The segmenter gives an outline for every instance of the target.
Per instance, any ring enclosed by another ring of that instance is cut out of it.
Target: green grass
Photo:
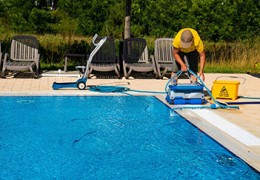
[[[206,51],[207,55],[207,62],[205,68],[205,72],[220,73],[245,73],[260,74],[260,58],[259,60],[260,52],[260,36],[253,41],[244,41],[240,40],[233,42],[219,42],[215,43],[211,42],[205,42]]]
[[[260,69],[255,66],[254,67],[246,66],[238,66],[240,65],[235,66],[227,63],[228,64],[222,63],[221,65],[214,63],[207,63],[205,67],[205,73],[247,73],[256,74],[260,74]],[[41,68],[44,70],[52,70],[63,69],[64,67],[64,63],[59,63],[51,64],[41,63]],[[70,61],[67,67],[68,70],[75,70],[76,63],[72,61],[71,63]]]
[[[205,72],[208,73],[247,73],[256,74],[260,74],[260,69],[256,64],[252,64],[250,63],[246,65],[244,65],[238,62],[235,62],[231,63],[220,63],[222,64],[216,63],[207,63],[205,67]]]
[[[257,73],[256,71],[252,71],[252,69],[248,68],[238,68],[234,69],[231,67],[230,66],[222,67],[210,65],[206,65],[205,69],[205,73],[249,73],[247,72],[253,73]]]

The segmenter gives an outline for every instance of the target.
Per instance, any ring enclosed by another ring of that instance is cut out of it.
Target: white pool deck
[[[239,106],[240,110],[228,109],[219,109],[215,110],[209,109],[192,109],[178,110],[178,112],[196,126],[241,158],[257,170],[260,171],[260,104],[243,104]],[[74,76],[67,77],[65,76],[58,76],[54,77],[41,77],[40,79],[22,78],[8,78],[4,79],[0,78],[0,96],[9,96],[16,95],[20,96],[31,95],[55,95],[59,96],[72,95],[86,96],[99,95],[123,95],[119,93],[104,93],[94,92],[87,90],[68,89],[64,90],[53,90],[52,87],[53,82],[74,82],[79,78]],[[231,102],[253,102],[260,101],[260,78],[255,77],[247,74],[206,74],[205,84],[210,89],[217,78],[227,79],[233,81],[242,81],[240,78],[228,79],[228,76],[233,76],[247,79],[244,84],[240,84],[238,90],[238,95],[246,97],[256,97],[255,99],[241,98]],[[150,79],[136,79],[132,80],[118,79],[89,79],[86,85],[99,85],[103,84],[110,85],[123,85],[129,83],[127,87],[133,90],[138,90],[158,92],[164,92],[165,86],[168,81],[166,80]],[[160,100],[168,105],[165,101],[165,94],[151,93],[128,91],[127,93],[135,95],[153,95],[159,98]],[[232,101],[230,100],[221,100],[222,101]],[[187,80],[180,80],[180,82],[185,81]],[[170,107],[174,107],[172,104]]]

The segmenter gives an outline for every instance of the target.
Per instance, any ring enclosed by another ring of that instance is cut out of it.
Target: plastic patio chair
[[[89,76],[93,71],[106,72],[114,71],[119,79],[120,77],[120,67],[118,62],[118,58],[116,54],[115,42],[113,38],[108,37],[105,43],[95,55],[92,60],[92,61],[90,65],[89,74],[88,72]]]
[[[153,72],[156,78],[158,78],[158,75],[155,64],[153,61],[149,61],[147,44],[145,39],[141,38],[129,38],[124,40],[123,45],[123,58],[122,56],[123,63],[123,67],[124,77],[128,79],[132,71],[140,72],[144,73],[149,72]]]
[[[34,77],[38,78],[39,76],[39,65],[40,67],[39,61],[40,55],[38,51],[39,45],[38,41],[35,36],[23,35],[17,35],[19,36],[14,36],[12,39],[11,46],[10,55],[7,53],[5,53],[1,75],[1,77],[5,77],[5,74],[6,70],[13,71],[17,71],[22,72],[27,71],[29,70],[32,74],[33,72]]]
[[[2,64],[2,55],[1,42],[0,43],[0,68]]]
[[[163,78],[168,71],[175,72],[179,71],[178,70],[175,60],[173,56],[173,45],[172,47],[173,38],[159,38],[155,40],[154,53],[154,55],[151,55],[151,59],[155,62],[159,78]]]

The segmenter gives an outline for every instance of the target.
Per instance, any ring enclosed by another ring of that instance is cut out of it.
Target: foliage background
[[[159,37],[174,37],[177,32],[182,28],[189,27],[196,29],[205,42],[209,61],[211,62],[232,61],[237,58],[248,61],[253,64],[259,64],[260,30],[260,0],[254,0],[167,0],[132,0],[131,19],[131,32],[133,37],[143,37],[151,43],[147,43],[152,54],[154,40]],[[97,33],[104,36],[111,36],[118,40],[122,40],[124,24],[125,8],[125,1],[119,0],[11,0],[0,0],[0,40],[2,43],[2,50],[8,51],[10,40],[14,34],[32,34],[38,37],[41,45],[43,55],[42,61],[48,63],[60,62],[63,55],[69,47],[74,46],[90,45],[90,37]],[[245,55],[235,55],[240,53]]]
[[[260,33],[260,0],[254,0],[173,0],[132,0],[132,8],[131,15],[132,23],[132,32],[133,36],[153,36],[157,37],[168,36],[173,36],[180,29],[184,27],[190,27],[198,30],[203,39],[216,41],[223,40],[229,40],[246,39],[254,37]],[[32,0],[0,0],[0,16],[1,32],[12,31],[23,33],[50,34],[63,33],[90,36],[97,32],[119,38],[122,36],[124,22],[125,8],[125,1],[119,0],[59,0],[54,1],[42,0],[38,1]]]

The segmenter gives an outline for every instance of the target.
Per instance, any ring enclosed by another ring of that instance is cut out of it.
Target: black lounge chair
[[[122,56],[123,64],[123,68],[124,76],[125,78],[129,78],[132,71],[140,72],[142,73],[151,72],[153,71],[156,78],[158,78],[158,74],[155,65],[153,61],[149,61],[147,44],[145,39],[141,38],[129,38],[124,40],[123,45],[123,58]]]
[[[116,53],[115,42],[113,38],[108,37],[105,43],[95,55],[92,60],[89,71],[88,76],[94,71],[104,72],[108,72],[113,71],[115,72],[118,78],[120,78],[120,67],[118,62],[118,58],[116,55]]]

